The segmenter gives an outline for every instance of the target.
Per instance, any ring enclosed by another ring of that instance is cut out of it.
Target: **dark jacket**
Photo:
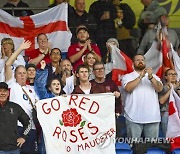
[[[2,150],[6,151],[18,149],[20,147],[17,147],[17,140],[18,136],[17,123],[18,120],[22,123],[24,130],[23,136],[20,137],[23,137],[25,140],[31,128],[31,124],[30,124],[28,115],[25,112],[18,104],[11,102],[7,101],[3,106],[1,104],[0,107],[0,150]]]
[[[94,84],[94,89],[98,89],[96,90],[102,89],[103,86],[105,92],[112,92],[112,93],[116,91],[120,92],[119,91],[118,87],[114,81],[108,78],[107,77],[103,83],[97,83],[94,79],[90,81],[93,86]],[[120,98],[116,98],[115,101],[115,112],[117,113],[121,113],[122,111],[122,105],[121,100]],[[99,93],[103,93],[101,92],[96,92]]]
[[[90,95],[91,94],[102,93],[106,93],[107,92],[104,86],[103,85],[99,85],[94,82],[95,83],[91,83]],[[78,84],[74,89],[72,93],[73,94],[85,94],[81,89]]]
[[[89,13],[93,15],[96,21],[97,25],[97,26],[95,34],[95,38],[97,43],[100,41],[106,41],[110,38],[116,38],[116,31],[114,23],[114,19],[117,17],[116,14],[116,9],[114,5],[110,1],[108,2],[103,1],[99,0],[92,3],[89,10]],[[110,19],[106,20],[100,20],[101,17],[104,13],[104,11],[109,11],[110,13]]]
[[[121,3],[119,6],[122,11],[123,9],[123,18],[122,22],[123,26],[127,29],[132,29],[134,26],[136,22],[136,18],[134,13],[132,9],[130,8],[128,4],[124,3]]]
[[[14,16],[18,17],[23,16],[29,16],[34,14],[32,10],[14,10]],[[28,4],[23,2],[24,1],[20,1],[16,7],[14,4],[10,3],[9,2],[4,5],[3,7],[12,7],[16,8],[23,7],[29,7],[29,5]],[[4,10],[7,12],[12,15],[13,15],[13,11],[11,10]]]
[[[79,16],[74,10],[74,13],[69,16],[68,21],[68,25],[71,31],[72,35],[71,43],[73,44],[78,42],[76,34],[76,30],[79,25],[85,25],[87,27],[89,35],[90,35],[90,39],[93,40],[94,43],[94,36],[97,24],[96,25],[96,21],[92,14],[88,13],[85,10],[83,14],[84,15]]]
[[[37,71],[36,74],[35,80],[34,83],[34,87],[35,91],[40,99],[40,100],[43,99],[55,97],[55,95],[50,92],[47,88],[48,70],[46,69],[41,69]]]

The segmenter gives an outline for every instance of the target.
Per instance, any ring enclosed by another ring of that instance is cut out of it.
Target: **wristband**
[[[153,80],[153,76],[150,76],[152,77],[148,78],[151,82],[152,78]]]

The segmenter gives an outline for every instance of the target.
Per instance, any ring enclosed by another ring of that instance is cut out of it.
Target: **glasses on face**
[[[95,71],[101,71],[105,69],[104,67],[100,68],[94,68]]]
[[[177,76],[177,73],[168,73],[167,76]]]

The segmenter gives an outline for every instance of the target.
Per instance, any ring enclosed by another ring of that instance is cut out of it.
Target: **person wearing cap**
[[[74,44],[73,44],[68,48],[68,52],[67,55],[71,62],[73,66],[73,67],[75,71],[77,67],[81,64],[83,64],[83,59],[82,61],[83,56],[85,56],[88,52],[92,51],[93,52],[97,55],[99,62],[101,59],[101,54],[99,49],[97,45],[96,44],[92,44],[90,38],[89,40],[89,35],[88,30],[84,25],[80,25],[80,27],[79,25],[76,31],[77,35],[78,43]]]
[[[9,100],[15,103],[20,105],[28,115],[31,120],[32,125],[30,133],[28,138],[24,144],[21,149],[21,152],[24,153],[33,154],[37,152],[37,133],[35,125],[33,121],[33,115],[32,110],[35,104],[38,99],[38,97],[35,92],[33,87],[29,85],[26,84],[27,76],[27,72],[25,67],[21,65],[16,68],[15,73],[15,81],[13,78],[13,74],[11,68],[11,66],[17,57],[22,51],[23,50],[27,49],[30,47],[31,43],[30,41],[23,41],[21,45],[19,47],[10,57],[6,62],[5,67],[5,72],[6,82],[9,86],[10,90],[10,95]],[[21,134],[23,133],[23,128],[21,123],[19,121],[18,124],[18,133]]]
[[[29,86],[34,86],[34,81],[36,74],[36,66],[33,64],[28,64],[25,66],[27,73],[27,79],[26,84],[31,85]]]
[[[12,102],[8,100],[9,94],[8,85],[4,82],[0,82],[0,153],[13,154],[20,154],[20,149],[25,142],[27,138],[30,131],[31,124],[30,124],[28,115],[25,112],[21,107],[21,106],[17,104]],[[23,127],[23,134],[22,136],[18,136],[17,131],[17,122],[18,120],[22,123]]]
[[[1,41],[1,51],[0,66],[0,82],[4,82],[5,81],[4,70],[5,63],[9,57],[13,54],[15,48],[13,40],[10,38],[3,38]],[[25,61],[22,55],[20,53],[17,58],[12,65],[12,67],[11,67],[13,72],[13,74],[15,69],[18,65],[22,65],[25,66]]]

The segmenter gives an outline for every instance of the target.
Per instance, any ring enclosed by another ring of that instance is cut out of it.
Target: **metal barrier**
[[[12,12],[13,17],[14,15],[14,11],[17,10],[33,10],[34,12],[34,10],[39,12],[49,9],[48,7],[0,7],[0,9],[5,10],[11,10]]]

